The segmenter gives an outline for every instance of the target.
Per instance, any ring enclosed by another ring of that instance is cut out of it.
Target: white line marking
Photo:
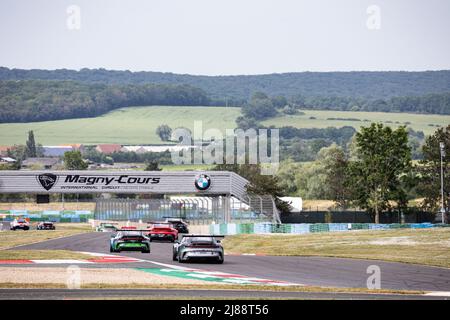
[[[199,278],[208,278],[213,277],[226,278],[226,279],[223,281],[235,283],[251,283],[256,284],[252,281],[261,282],[259,283],[263,285],[265,280],[267,284],[282,286],[302,285],[296,283],[281,281],[259,278],[251,277],[223,272],[217,271],[208,271],[200,269],[189,268],[185,267],[168,264],[153,261],[149,260],[143,260],[143,261],[151,263],[168,268],[162,270],[169,273],[171,269],[175,269],[187,272],[197,272],[197,274],[188,274],[191,276]],[[229,276],[230,278],[226,277]]]
[[[446,297],[450,297],[450,292],[440,291],[432,291],[434,292],[430,292],[423,295],[427,296],[431,296]]]
[[[33,262],[33,263],[40,264],[92,264],[92,262],[85,260],[66,259],[62,259],[60,260],[56,259],[54,260],[29,260]]]

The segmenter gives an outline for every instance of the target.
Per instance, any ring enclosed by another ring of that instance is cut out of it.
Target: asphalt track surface
[[[377,265],[381,271],[381,289],[436,291],[443,291],[450,292],[450,269],[409,264],[367,260],[318,257],[251,256],[240,256],[226,255],[224,264],[192,263],[180,264],[182,266],[206,270],[210,270],[281,281],[286,281],[304,285],[328,287],[366,288],[368,276],[367,268],[372,265]],[[82,234],[13,248],[30,250],[49,249],[59,249],[110,254],[109,249],[110,233],[95,232]],[[146,260],[145,262],[141,262],[129,264],[100,264],[80,265],[80,267],[114,268],[129,267],[162,268],[153,262],[180,266],[178,262],[172,261],[172,244],[153,241],[150,254],[145,254],[138,252],[121,252],[120,255]],[[40,267],[47,266],[39,263]]]

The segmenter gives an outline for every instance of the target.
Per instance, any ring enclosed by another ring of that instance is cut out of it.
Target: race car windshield
[[[140,236],[141,234],[141,232],[135,231],[122,231],[122,235],[125,236]]]
[[[157,224],[152,227],[156,228],[169,228],[172,226],[169,224]]]
[[[214,238],[212,237],[189,237],[191,238],[187,238],[189,242],[194,243],[200,243],[198,244],[205,243],[209,243],[214,242]]]

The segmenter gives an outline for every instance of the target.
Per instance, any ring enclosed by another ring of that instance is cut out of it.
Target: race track
[[[381,289],[436,291],[450,291],[450,269],[409,264],[366,260],[317,257],[251,256],[238,256],[226,255],[224,264],[190,263],[181,266],[207,270],[211,270],[281,281],[286,281],[304,285],[334,287],[365,288],[368,276],[367,267],[371,265],[378,265],[381,270]],[[110,233],[102,233],[97,232],[77,235],[14,248],[15,249],[59,249],[109,254],[109,243]],[[147,262],[134,263],[132,267],[161,268],[157,263],[161,263],[180,266],[178,262],[172,261],[172,243],[152,242],[152,251],[149,255],[136,252],[123,252],[119,255],[143,259]],[[129,264],[115,265],[100,265],[94,265],[99,268],[112,267],[129,267]]]

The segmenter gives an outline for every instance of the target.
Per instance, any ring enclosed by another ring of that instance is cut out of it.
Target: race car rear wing
[[[150,224],[172,224],[172,223],[164,221],[163,222],[155,221],[150,221],[145,223]]]

